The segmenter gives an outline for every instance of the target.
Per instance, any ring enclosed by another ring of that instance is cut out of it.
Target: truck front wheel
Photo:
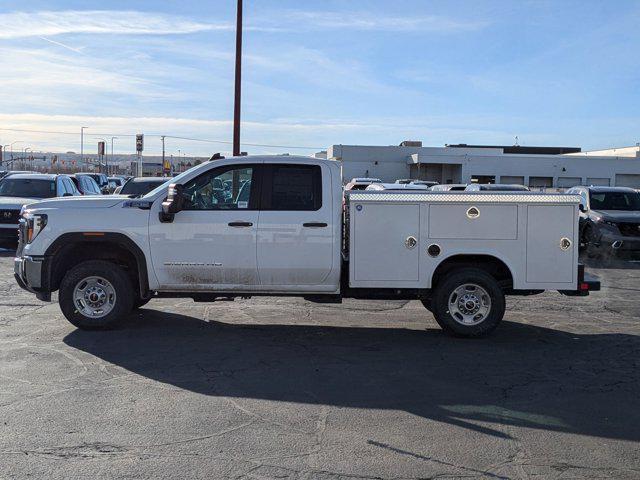
[[[60,286],[59,295],[59,303],[64,316],[76,327],[87,330],[112,328],[118,324],[121,319],[131,312],[134,302],[134,289],[129,277],[123,269],[114,263],[96,260],[83,262],[71,269],[65,276]]]
[[[505,299],[504,294],[495,278],[482,270],[470,268],[453,272],[438,284],[435,290],[432,303],[432,309],[435,319],[445,332],[456,336],[467,337],[477,337],[485,335],[494,330],[503,318],[505,310]]]

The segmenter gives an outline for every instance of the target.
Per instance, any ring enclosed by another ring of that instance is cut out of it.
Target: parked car
[[[450,201],[446,195],[420,195],[416,200],[394,193],[353,191],[343,194],[339,162],[306,157],[244,156],[203,163],[190,169],[138,199],[110,196],[81,198],[73,201],[46,200],[25,211],[20,226],[22,239],[13,263],[18,284],[44,301],[51,301],[54,290],[64,316],[78,328],[92,329],[109,328],[126,319],[132,310],[157,297],[185,297],[203,301],[266,294],[274,296],[304,296],[313,301],[340,303],[343,298],[420,300],[446,332],[460,336],[483,336],[497,327],[505,313],[505,295],[530,295],[548,289],[574,296],[588,295],[590,290],[599,289],[599,281],[589,278],[577,261],[578,196],[524,193],[516,199],[501,195],[474,195],[473,199]],[[232,193],[252,182],[242,201],[236,195],[219,204],[211,186],[232,179]],[[348,215],[342,216],[342,196],[347,198]]]
[[[405,184],[393,183],[372,183],[366,187],[366,191],[405,191],[409,191],[418,190],[422,191],[429,190],[429,187],[425,185],[414,184],[410,183]]]
[[[75,174],[70,177],[74,183],[79,192],[83,195],[101,195],[102,193],[101,189],[92,177],[88,175]]]
[[[99,173],[77,173],[76,176],[79,177],[86,176],[91,178],[95,181],[98,186],[101,193],[104,194],[110,194],[108,178],[105,174]]]
[[[23,206],[32,204],[42,199],[56,197],[80,195],[73,183],[67,175],[41,174],[25,174],[15,173],[0,180],[0,248],[15,248],[18,240],[18,225],[20,212]]]
[[[430,188],[431,191],[463,191],[467,188],[467,184],[439,184],[431,187]]]
[[[435,181],[422,180],[414,180],[410,182],[410,184],[417,185],[421,185],[429,187],[431,187],[439,184]]]
[[[136,177],[128,180],[123,186],[116,189],[114,193],[121,195],[126,195],[132,198],[142,196],[151,191],[160,185],[167,182],[170,178],[162,177]],[[221,193],[223,189],[221,181],[218,189]]]
[[[398,179],[393,183],[398,184],[407,184],[424,185],[428,187],[435,186],[433,185],[438,185],[438,182],[434,181],[423,180],[413,179]]]
[[[8,176],[18,174],[26,174],[37,173],[39,172],[29,171],[3,171],[5,172],[0,172],[0,179],[2,179]]]
[[[347,183],[344,189],[345,191],[356,190],[366,190],[367,186],[373,183],[383,183],[379,178],[356,177],[351,179],[351,181]]]
[[[118,187],[122,187],[124,185],[125,181],[122,177],[114,176],[112,177],[108,177],[108,184],[110,193],[114,193],[115,191]]]
[[[528,187],[522,185],[510,184],[483,184],[473,183],[466,186],[465,191],[530,191]]]
[[[640,254],[640,193],[633,189],[622,187],[576,186],[570,189],[565,193],[572,194],[577,194],[581,197],[579,226],[581,243],[589,255],[614,254],[624,253],[634,255]]]

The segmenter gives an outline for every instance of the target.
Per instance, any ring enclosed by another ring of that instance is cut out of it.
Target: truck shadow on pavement
[[[522,427],[603,437],[640,441],[640,336],[621,334],[582,335],[524,324],[505,321],[492,337],[479,340],[464,340],[447,337],[438,330],[420,331],[396,328],[330,327],[302,325],[245,325],[221,323],[146,309],[125,329],[105,332],[74,331],[64,339],[66,344],[142,376],[187,390],[211,396],[258,399],[357,408],[401,410],[425,418],[501,438],[513,438],[515,428]]]

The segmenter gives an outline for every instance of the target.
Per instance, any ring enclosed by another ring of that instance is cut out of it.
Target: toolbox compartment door
[[[417,281],[419,277],[419,253],[421,249],[419,238],[420,205],[416,204],[398,204],[364,203],[352,209],[351,218],[352,225],[351,250],[354,273],[354,280],[359,281]],[[406,241],[411,235],[419,242],[411,248],[407,248]]]
[[[509,204],[503,205],[490,205],[482,204],[474,205],[466,202],[465,204],[435,204],[429,206],[429,237],[433,239],[458,239],[481,240],[512,240],[517,239],[518,217],[518,210],[516,205]]]
[[[575,240],[576,212],[574,205],[528,205],[527,213],[526,280],[530,283],[544,283],[548,284],[569,283],[575,282],[574,258],[577,246]],[[569,248],[563,249],[561,243],[564,237],[571,242]]]

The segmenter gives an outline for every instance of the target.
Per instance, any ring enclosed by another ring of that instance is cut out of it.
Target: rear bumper
[[[560,290],[559,293],[568,296],[588,296],[591,291],[600,291],[601,285],[598,277],[596,276],[585,273],[584,265],[579,263],[578,267],[577,290]]]

